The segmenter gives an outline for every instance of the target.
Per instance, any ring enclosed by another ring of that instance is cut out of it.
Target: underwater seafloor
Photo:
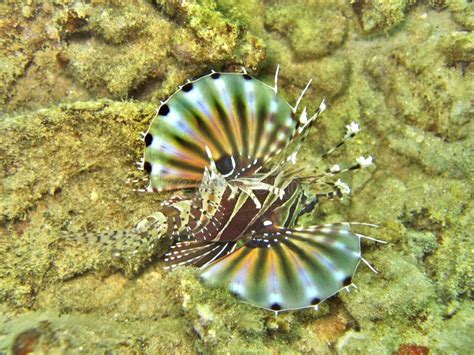
[[[473,109],[474,7],[470,1],[453,0],[355,1],[348,2],[227,0],[219,1],[142,1],[115,6],[97,2],[61,1],[19,1],[0,4],[0,84],[1,126],[0,353],[181,353],[466,354],[474,349],[473,282]],[[353,279],[358,288],[326,301],[318,311],[308,310],[275,314],[238,302],[224,290],[203,288],[191,267],[165,272],[160,261],[145,262],[147,255],[112,257],[85,246],[63,243],[62,232],[96,231],[129,227],[154,210],[164,195],[134,193],[126,179],[141,176],[132,165],[141,158],[143,145],[139,137],[154,116],[157,105],[188,79],[198,77],[210,71],[238,71],[244,65],[252,75],[271,83],[277,63],[281,65],[280,92],[293,103],[309,78],[314,82],[303,103],[313,112],[324,96],[330,106],[307,140],[298,164],[316,165],[318,155],[337,141],[352,120],[359,122],[364,130],[329,162],[352,161],[358,156],[372,154],[377,166],[344,177],[354,191],[349,201],[324,202],[306,222],[359,221],[381,224],[369,234],[390,243],[385,245],[364,242],[364,255],[380,271],[377,275],[362,265]]]

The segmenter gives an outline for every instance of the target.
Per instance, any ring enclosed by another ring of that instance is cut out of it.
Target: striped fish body
[[[351,278],[360,261],[361,254],[359,237],[352,232],[349,224],[318,226],[303,228],[294,227],[298,216],[304,204],[305,195],[297,179],[287,180],[285,176],[271,177],[271,182],[284,190],[283,198],[264,190],[257,195],[261,204],[260,208],[242,191],[231,199],[228,186],[223,194],[219,205],[226,206],[222,213],[215,214],[204,224],[207,228],[198,229],[193,221],[202,217],[203,209],[189,220],[188,240],[180,238],[165,258],[170,268],[182,265],[194,265],[203,267],[201,277],[208,286],[227,286],[232,293],[246,302],[274,311],[303,308],[316,305],[352,283]],[[206,194],[198,194],[192,204],[202,203],[207,198]],[[243,241],[244,245],[237,249],[238,241]]]
[[[285,193],[280,196],[266,190],[255,190],[256,196],[261,206],[257,206],[253,200],[243,192],[239,191],[235,192],[229,183],[221,176],[215,178],[211,181],[205,172],[204,180],[192,198],[174,198],[162,203],[158,211],[146,217],[135,226],[136,233],[149,240],[165,238],[173,238],[178,241],[183,239],[190,240],[220,242],[238,241],[245,238],[249,230],[253,232],[267,232],[271,230],[270,226],[265,224],[264,221],[272,221],[272,225],[284,225],[285,221],[281,215],[283,210],[290,209],[295,196],[302,197],[302,191],[297,183],[285,182],[279,177],[269,177],[266,181],[274,184]]]
[[[254,233],[262,230],[264,221],[272,220],[272,224],[280,222],[275,210],[287,200],[287,198],[280,199],[267,191],[259,191],[255,194],[262,207],[258,207],[254,201],[242,192],[230,199],[230,188],[223,197],[221,203],[219,212],[212,216],[209,220],[205,228],[193,232],[192,237],[197,240],[202,241],[225,242],[234,241],[238,241],[247,237],[249,232]],[[291,196],[290,192],[286,192],[286,196]]]
[[[275,311],[313,306],[351,284],[351,278],[361,258],[359,237],[353,233],[349,224],[296,228],[297,217],[305,211],[304,196],[298,171],[288,161],[293,160],[301,141],[307,133],[306,127],[324,110],[324,101],[315,115],[308,119],[304,109],[297,121],[295,117],[296,110],[277,94],[277,89],[245,74],[213,73],[195,81],[187,83],[161,105],[145,136],[144,168],[151,178],[147,191],[173,190],[186,187],[196,189],[196,195],[186,210],[173,206],[162,212],[174,226],[172,231],[167,227],[167,235],[176,236],[176,242],[165,256],[168,268],[184,265],[202,266],[201,276],[206,285],[226,287],[245,302]],[[172,209],[179,211],[171,222]],[[186,217],[180,220],[180,213]]]
[[[192,239],[199,241],[225,242],[238,241],[247,238],[249,233],[257,233],[264,230],[268,231],[271,225],[285,225],[288,215],[284,215],[288,205],[292,205],[293,201],[303,196],[299,183],[293,178],[292,173],[282,172],[275,174],[262,174],[249,178],[246,171],[243,177],[227,181],[219,172],[215,171],[213,181],[205,173],[205,178],[194,201],[188,230]],[[287,209],[292,208],[292,213],[296,212],[294,206]],[[250,198],[249,194],[254,194],[254,198]],[[212,185],[221,186],[217,188]]]
[[[303,308],[316,305],[351,284],[351,278],[361,260],[360,235],[353,232],[350,223],[297,227],[298,216],[311,210],[306,203],[302,185],[305,176],[293,165],[301,142],[307,134],[307,129],[325,108],[324,100],[315,114],[308,118],[304,108],[296,120],[295,116],[302,94],[294,108],[278,95],[276,84],[272,87],[246,74],[220,73],[214,72],[184,85],[161,105],[144,138],[145,147],[143,169],[149,174],[149,184],[145,190],[152,192],[192,189],[194,194],[185,198],[175,198],[162,204],[157,211],[128,230],[76,236],[70,239],[98,243],[109,250],[118,246],[154,249],[158,240],[166,239],[173,242],[164,258],[168,269],[187,264],[201,267],[201,278],[206,285],[226,288],[245,302],[274,311]],[[337,186],[333,183],[318,178],[311,178],[320,186]],[[358,129],[358,125],[350,125],[351,132]]]
[[[205,189],[200,189],[191,205],[189,223],[184,234],[176,238],[177,242],[166,256],[165,261],[169,262],[169,268],[181,265],[192,265],[203,266],[214,260],[219,256],[223,256],[223,249],[231,253],[238,242],[248,242],[256,235],[272,232],[280,222],[283,226],[286,221],[292,219],[288,215],[293,215],[295,211],[294,207],[295,201],[299,202],[303,194],[299,185],[290,183],[293,181],[283,180],[279,176],[269,178],[272,183],[284,183],[278,186],[283,193],[278,195],[270,191],[260,190],[255,191],[259,205],[244,192],[240,191],[235,192],[228,184],[220,196],[219,209],[210,210],[208,200],[217,196],[208,193],[212,191],[207,183]]]

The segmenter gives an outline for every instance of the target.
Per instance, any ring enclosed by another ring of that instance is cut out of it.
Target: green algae
[[[270,8],[266,15],[265,24],[270,31],[274,31],[287,40],[291,46],[293,56],[299,60],[306,59],[314,59],[325,56],[342,45],[347,34],[347,21],[343,14],[336,5],[320,4],[315,4],[309,8],[303,4],[285,5],[277,5]]]
[[[251,1],[207,1],[198,2],[162,1],[131,4],[125,6],[60,2],[1,5],[1,79],[2,179],[0,255],[0,298],[1,304],[0,351],[11,350],[21,334],[33,334],[36,350],[63,352],[209,353],[217,350],[232,353],[308,352],[313,353],[392,353],[405,344],[424,346],[434,353],[462,353],[473,346],[469,331],[472,327],[472,237],[473,225],[472,202],[472,103],[468,93],[472,91],[472,5],[462,1],[432,1],[427,3],[358,1],[346,6],[314,1],[270,4]],[[344,178],[354,190],[350,200],[323,203],[303,224],[352,220],[379,223],[381,228],[360,231],[391,243],[383,246],[364,242],[364,255],[380,272],[375,275],[362,265],[353,280],[359,288],[324,303],[319,311],[311,310],[274,315],[238,302],[223,290],[204,288],[191,267],[165,273],[156,257],[162,250],[136,255],[104,255],[91,248],[66,244],[60,237],[63,232],[94,231],[129,227],[151,212],[165,196],[134,194],[126,180],[140,176],[131,165],[143,155],[139,135],[153,118],[158,100],[163,100],[180,84],[211,69],[235,70],[242,64],[270,83],[277,63],[281,65],[280,92],[293,103],[308,79],[315,79],[303,103],[312,112],[324,96],[331,105],[306,142],[299,163],[310,166],[321,164],[317,156],[341,137],[345,125],[355,120],[365,129],[327,164],[352,160],[361,155],[374,154],[377,167]]]
[[[362,0],[353,2],[354,9],[358,13],[361,26],[364,32],[371,34],[380,31],[389,31],[401,23],[405,19],[405,15],[411,5],[416,2],[412,0],[402,1],[393,0],[385,1],[367,1]]]
[[[178,319],[161,319],[159,327],[153,326],[146,322],[126,321],[105,318],[101,319],[97,315],[79,314],[73,314],[59,315],[53,312],[30,312],[22,315],[13,322],[3,319],[3,324],[0,331],[12,334],[0,341],[0,345],[3,349],[10,343],[21,344],[17,336],[33,331],[37,332],[35,338],[29,341],[33,343],[32,350],[36,353],[70,353],[70,349],[75,349],[75,352],[95,353],[100,352],[126,353],[133,352],[140,353],[146,350],[152,353],[167,351],[185,353],[192,345],[183,335],[184,324]]]
[[[266,53],[263,41],[248,29],[244,30],[238,20],[232,20],[222,15],[214,1],[177,3],[165,5],[142,1],[127,5],[114,4],[98,5],[57,1],[45,3],[31,2],[27,10],[19,5],[0,5],[0,11],[5,14],[0,23],[2,57],[0,95],[0,102],[5,106],[2,111],[38,108],[52,103],[84,100],[95,96],[116,99],[133,97],[155,101],[171,94],[181,82],[213,67],[218,69],[224,65],[229,68],[243,66],[255,69]],[[31,15],[22,16],[24,11]]]

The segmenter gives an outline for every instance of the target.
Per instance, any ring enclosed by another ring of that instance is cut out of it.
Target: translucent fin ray
[[[183,242],[179,242],[172,246],[169,252],[165,254],[164,259],[166,265],[165,269],[171,269],[177,267],[177,266],[190,265],[201,267],[213,262],[217,259],[225,256],[232,252],[235,248],[235,242],[229,242],[221,243],[217,242],[195,241],[191,241]]]

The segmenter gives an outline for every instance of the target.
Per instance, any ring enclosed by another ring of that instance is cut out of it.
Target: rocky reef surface
[[[474,5],[460,0],[352,1],[348,2],[227,0],[177,1],[142,1],[127,5],[65,1],[25,1],[0,3],[0,125],[1,129],[0,268],[0,352],[89,353],[249,353],[308,352],[322,354],[389,354],[465,353],[474,347],[472,302],[474,217],[472,199],[474,141],[473,112]],[[354,278],[357,289],[326,301],[319,311],[309,310],[275,314],[240,303],[223,290],[203,288],[191,267],[165,273],[159,261],[146,262],[147,255],[103,256],[92,248],[64,243],[60,238],[62,232],[95,231],[129,227],[154,210],[164,195],[133,193],[126,180],[140,175],[132,166],[143,154],[139,136],[154,116],[157,105],[185,81],[213,70],[236,71],[242,66],[261,79],[271,83],[276,65],[281,64],[280,93],[292,103],[310,77],[314,82],[303,103],[313,111],[324,97],[330,106],[304,147],[299,164],[316,164],[316,157],[344,134],[344,126],[354,120],[364,128],[360,135],[334,157],[334,161],[352,161],[359,155],[374,154],[377,168],[344,177],[354,189],[351,201],[324,203],[305,223],[356,220],[381,224],[371,235],[390,242],[386,245],[364,244],[364,254],[381,272],[374,274],[362,266]]]

